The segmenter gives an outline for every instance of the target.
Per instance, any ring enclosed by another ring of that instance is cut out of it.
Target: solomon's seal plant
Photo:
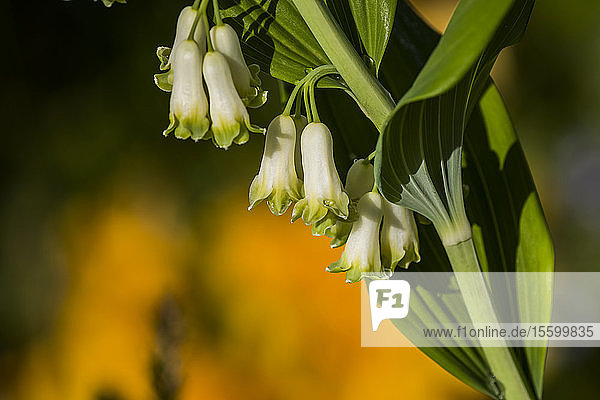
[[[496,86],[489,74],[502,48],[518,43],[524,33],[533,7],[534,0],[460,0],[443,36],[429,27],[405,0],[199,0],[181,11],[172,48],[158,48],[161,73],[155,76],[156,85],[172,94],[169,131],[179,138],[210,139],[222,149],[248,141],[252,133],[265,133],[251,124],[247,107],[259,107],[268,100],[257,74],[259,70],[285,83],[292,90],[282,111],[268,126],[261,165],[249,188],[250,209],[264,200],[275,215],[283,214],[293,203],[292,220],[302,219],[314,234],[332,237],[332,248],[346,244],[340,260],[326,268],[331,272],[346,272],[347,282],[356,282],[367,275],[385,279],[395,270],[471,272],[468,278],[456,273],[456,281],[471,321],[497,321],[486,283],[488,272],[552,272],[554,254],[543,214],[521,147]],[[541,399],[546,348],[422,348],[426,354],[464,382],[495,399]],[[552,280],[544,280],[519,287],[514,298],[517,316],[537,315],[549,318]],[[414,302],[425,311],[454,308],[447,298],[435,293],[419,293]],[[412,327],[394,322],[410,338],[411,328],[420,326],[417,320]]]

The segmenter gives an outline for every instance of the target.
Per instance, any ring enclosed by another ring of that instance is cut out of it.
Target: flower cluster
[[[249,193],[249,210],[264,200],[273,214],[282,215],[295,203],[292,212],[292,222],[301,219],[310,226],[313,235],[331,237],[331,248],[345,245],[341,258],[326,269],[331,272],[346,272],[347,282],[355,282],[367,275],[385,278],[399,265],[405,269],[412,262],[419,262],[417,230],[412,212],[385,200],[374,187],[374,169],[369,158],[356,161],[349,170],[343,186],[335,164],[332,135],[328,127],[320,121],[316,105],[315,88],[320,79],[329,75],[337,76],[337,70],[331,65],[323,65],[309,71],[295,86],[281,115],[274,118],[266,131],[264,151],[258,173],[251,183]],[[266,102],[266,93],[260,89],[256,66],[247,67],[236,32],[221,21],[217,1],[213,2],[216,25],[209,29],[206,10],[209,0],[197,0],[192,7],[185,7],[178,18],[175,38],[172,48],[160,47],[157,52],[163,73],[155,75],[156,86],[170,93],[170,125],[165,131],[165,136],[172,131],[177,138],[210,139],[219,147],[225,148],[248,141],[250,132],[265,132],[250,124],[247,107],[258,107]],[[295,113],[290,112],[295,103]]]
[[[237,35],[233,28],[218,19],[217,24],[209,30],[205,1],[199,8],[189,7],[184,8],[178,18],[175,39],[172,47],[159,47],[157,53],[162,73],[155,75],[155,83],[161,89],[171,93],[169,118],[170,123],[164,134],[174,133],[177,138],[184,139],[191,138],[196,141],[210,138],[217,147],[228,149],[233,143],[242,144],[248,141],[250,132],[264,133],[264,129],[253,126],[246,107],[258,107],[266,102],[267,92],[260,89],[260,81],[257,76],[259,68],[255,65],[247,66],[243,56]],[[204,87],[205,82],[208,92],[208,97]]]
[[[346,282],[356,282],[366,276],[387,278],[397,265],[407,268],[410,263],[420,261],[416,225],[411,211],[387,201],[374,190],[374,171],[370,161],[362,159],[355,162],[349,170],[343,187],[334,162],[332,135],[325,124],[318,122],[306,123],[306,117],[297,118],[287,115],[278,115],[268,127],[264,152],[259,171],[251,184],[249,194],[250,210],[265,199],[272,213],[278,215],[285,213],[292,203],[296,202],[292,215],[292,222],[301,218],[308,225],[312,225],[313,236],[326,235],[332,239],[331,246],[336,247],[347,244],[340,259],[326,269],[330,272],[346,272]],[[300,147],[298,156],[298,142]]]

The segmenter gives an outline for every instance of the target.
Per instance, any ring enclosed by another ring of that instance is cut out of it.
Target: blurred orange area
[[[101,205],[81,201],[66,210],[63,242],[69,276],[63,307],[52,331],[26,350],[14,379],[11,398],[26,400],[117,399],[138,400],[170,398],[185,399],[464,399],[481,397],[444,371],[416,349],[360,348],[360,287],[344,283],[344,275],[328,275],[323,268],[338,257],[342,249],[330,250],[327,238],[313,238],[308,228],[299,223],[289,224],[289,217],[274,217],[262,206],[251,212],[246,211],[245,193],[233,192],[198,211],[197,222],[175,217],[161,201],[147,203],[132,195],[109,195]]]

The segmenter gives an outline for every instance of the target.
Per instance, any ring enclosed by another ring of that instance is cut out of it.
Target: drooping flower
[[[383,271],[380,257],[379,236],[379,232],[383,214],[382,207],[382,200],[381,195],[371,192],[364,195],[360,200],[358,204],[358,219],[353,225],[344,250],[340,259],[327,267],[327,272],[346,272],[346,281],[350,283],[355,283],[367,275],[372,277],[385,278],[389,276]]]
[[[374,171],[373,167],[369,161],[364,159],[360,159],[355,161],[347,173],[345,189],[350,199],[349,215],[348,220],[341,219],[331,212],[324,218],[313,225],[312,230],[313,235],[318,236],[325,235],[332,239],[330,246],[335,248],[345,244],[350,233],[352,225],[352,221],[356,218],[356,204],[361,197],[372,190],[374,183]]]
[[[215,50],[223,54],[228,63],[235,87],[245,105],[252,108],[259,107],[265,103],[267,99],[267,92],[259,89],[261,83],[258,77],[259,67],[256,65],[247,66],[243,55],[238,37],[234,29],[229,24],[219,24],[211,28],[210,35]]]
[[[374,186],[374,169],[372,164],[366,159],[358,159],[353,164],[348,171],[347,175],[345,188],[351,200],[358,200],[365,194],[371,191]]]
[[[329,209],[336,215],[344,219],[348,217],[349,209],[348,210],[349,200],[347,194],[343,191],[341,182],[335,166],[333,155],[333,140],[329,130],[325,124],[313,122],[307,125],[302,132],[301,143],[302,164],[304,172],[304,187],[305,197],[295,205],[292,216],[292,222],[301,217],[308,226],[325,217]]]
[[[154,76],[155,83],[162,91],[170,92],[173,86],[174,72],[172,66],[173,55],[177,46],[188,38],[193,25],[199,11],[194,9],[190,6],[183,9],[179,15],[177,23],[175,39],[171,48],[167,47],[158,47],[156,54],[160,62],[160,69],[166,72]],[[203,20],[199,19],[193,35],[193,39],[197,44],[200,50],[202,57],[206,52],[206,32]]]
[[[249,138],[249,131],[263,134],[265,130],[251,125],[249,115],[235,88],[227,61],[221,53],[212,50],[204,56],[203,73],[209,91],[210,115],[212,122],[211,129],[214,143],[219,147],[226,149],[230,147],[232,143],[241,144],[246,143]]]
[[[381,253],[383,265],[386,270],[393,271],[398,264],[403,268],[407,268],[411,262],[419,262],[420,260],[417,228],[412,211],[383,199],[383,210],[384,214],[381,235]]]
[[[202,56],[199,48],[195,41],[187,40],[178,45],[174,54],[172,62],[174,73],[173,89],[171,94],[170,107],[170,124],[163,134],[168,135],[172,130],[177,138],[184,139],[191,137],[195,140],[204,138],[209,128],[210,122],[207,116],[208,112],[208,103],[202,80]]]
[[[293,118],[289,116],[279,115],[269,125],[267,131],[264,151],[259,172],[255,177],[250,187],[249,195],[250,209],[265,199],[272,213],[278,215],[284,214],[293,201],[298,201],[302,196],[302,182],[297,178],[294,159],[296,142],[296,128]]]

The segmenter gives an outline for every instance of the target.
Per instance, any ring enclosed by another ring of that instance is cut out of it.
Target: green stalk
[[[479,322],[493,324],[499,323],[487,289],[483,274],[482,274],[474,247],[472,238],[468,240],[445,248],[453,269],[464,301],[473,324]],[[499,339],[497,342],[499,347],[481,347],[493,375],[501,383],[502,399],[513,400],[530,399],[534,398],[528,391],[525,385],[519,368],[504,340]]]
[[[292,0],[317,40],[352,92],[354,98],[364,113],[374,124],[378,130],[382,132],[389,116],[395,107],[394,101],[378,80],[374,77],[331,16],[322,0]],[[493,323],[498,321],[490,298],[473,244],[472,237],[465,241],[445,247],[453,269],[457,273],[457,281],[472,321],[482,321]],[[518,366],[507,346],[502,347],[483,347],[483,351],[493,375],[499,383],[501,393],[498,397],[508,400],[526,400],[534,398],[525,385]],[[460,272],[473,272],[470,274],[460,274]]]
[[[340,74],[355,95],[359,105],[365,114],[374,124],[379,131],[383,129],[388,117],[393,110],[395,105],[389,94],[372,74],[349,42],[345,35],[332,18],[321,0],[292,0],[294,4],[311,30],[318,42]]]

